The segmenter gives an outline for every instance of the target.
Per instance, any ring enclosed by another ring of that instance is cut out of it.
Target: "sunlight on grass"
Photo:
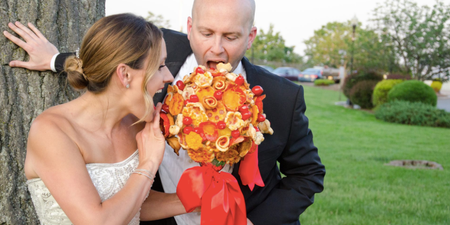
[[[450,129],[413,126],[387,123],[376,119],[370,112],[349,109],[333,104],[338,101],[339,92],[314,87],[304,86],[307,109],[306,115],[310,120],[310,127],[314,135],[314,142],[319,149],[319,153],[323,163],[326,167],[325,188],[324,192],[316,195],[314,204],[306,210],[300,218],[301,224],[346,224],[401,224],[450,224]],[[384,164],[392,160],[407,160],[405,159],[435,161],[443,166],[444,170],[425,170],[386,166]]]

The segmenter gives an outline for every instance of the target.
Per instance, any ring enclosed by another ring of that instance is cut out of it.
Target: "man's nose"
[[[217,55],[218,55],[224,52],[224,50],[222,42],[222,37],[218,36],[214,39],[213,47],[212,45],[211,52],[213,53]]]

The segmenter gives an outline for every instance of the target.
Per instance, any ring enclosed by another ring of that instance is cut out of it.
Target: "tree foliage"
[[[271,24],[268,31],[266,33],[262,28],[258,33],[252,45],[252,49],[246,52],[246,56],[249,58],[253,58],[259,60],[275,62],[295,63],[302,62],[302,57],[295,53],[294,50],[295,46],[286,46],[284,38],[281,36],[280,32],[274,32],[274,24]]]
[[[355,33],[355,39],[352,44],[353,27],[350,21],[344,23],[336,22],[332,22],[328,23],[318,30],[314,30],[314,36],[305,41],[306,46],[305,55],[308,56],[308,64],[313,65],[326,65],[334,67],[343,66],[349,68],[350,66],[352,54],[354,59],[354,69],[363,70],[376,70],[393,71],[397,70],[397,63],[392,53],[392,49],[387,45],[381,41],[378,35],[375,31],[368,29],[364,29],[360,23],[356,26]]]
[[[305,41],[306,46],[305,55],[309,57],[308,61],[313,65],[328,65],[334,67],[338,67],[341,63],[342,58],[346,64],[349,60],[349,55],[350,51],[349,44],[351,40],[352,28],[347,24],[336,22],[330,22],[325,25],[320,29],[314,31],[314,36],[309,39]]]
[[[165,19],[164,18],[162,15],[157,15],[149,11],[148,14],[148,16],[144,19],[152,23],[158,27],[161,28],[170,28],[170,21]]]
[[[424,6],[420,7],[415,3],[409,0],[387,0],[385,3],[377,7],[374,11],[374,20],[376,24],[375,28],[381,36],[382,40],[392,43],[396,58],[400,59],[404,72],[410,73],[413,77],[419,80],[425,80],[430,79],[438,74],[444,78],[448,79],[450,72],[450,5],[446,5],[438,0],[435,3],[432,7]]]

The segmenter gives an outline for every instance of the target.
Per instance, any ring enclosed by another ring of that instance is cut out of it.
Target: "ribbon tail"
[[[228,213],[227,221],[227,225],[245,225],[247,224],[247,220],[245,200],[242,193],[238,183],[235,177],[228,173],[221,173],[227,185],[229,194],[230,209],[230,213]]]
[[[258,163],[258,147],[257,145],[253,143],[256,147],[256,149],[252,152],[247,154],[241,161],[239,169],[239,175],[241,179],[243,185],[248,185],[249,189],[252,191],[254,188],[255,184],[261,187],[264,187],[265,185],[262,179],[259,168]]]
[[[225,186],[222,180],[213,180],[211,185],[205,193],[202,199],[201,220],[201,225],[226,225],[227,212],[224,211],[222,203],[223,203],[224,191]]]

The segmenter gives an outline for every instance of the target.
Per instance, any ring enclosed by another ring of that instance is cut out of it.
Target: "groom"
[[[195,0],[192,11],[192,17],[188,18],[188,35],[183,34],[172,30],[162,29],[167,46],[168,57],[165,63],[175,77],[174,83],[185,75],[189,74],[196,65],[204,65],[212,69],[220,62],[231,63],[235,73],[243,75],[252,86],[259,85],[263,87],[266,95],[264,112],[269,120],[274,131],[274,135],[265,135],[265,140],[259,147],[259,167],[265,186],[261,187],[255,186],[253,191],[242,185],[238,172],[239,168],[239,163],[228,169],[237,179],[245,199],[248,219],[254,224],[299,224],[299,216],[314,200],[314,194],[322,191],[325,169],[318,155],[318,151],[313,142],[312,134],[308,126],[308,120],[304,114],[306,108],[302,87],[250,63],[244,56],[246,50],[250,48],[258,30],[253,25],[255,10],[255,0]],[[159,172],[161,183],[155,182],[154,188],[167,193],[174,193],[180,176],[184,170],[198,164],[190,161],[187,154],[176,156],[168,145]],[[50,66],[39,67],[32,62],[45,55],[43,51],[36,54],[36,46],[30,54],[30,62],[24,66],[23,62],[11,62],[12,66],[17,66],[40,70],[50,69]],[[191,213],[175,217],[176,224],[200,224],[200,214]],[[56,57],[56,63],[51,62],[51,68],[56,64],[56,70],[61,72],[63,63],[67,54],[61,54]],[[142,224],[175,224],[172,218],[164,221],[142,222]],[[155,101],[162,101],[166,92],[167,86],[161,94],[155,95]],[[40,49],[51,49],[50,43],[45,43]],[[50,65],[49,58],[44,65]],[[281,179],[280,172],[286,176]]]

